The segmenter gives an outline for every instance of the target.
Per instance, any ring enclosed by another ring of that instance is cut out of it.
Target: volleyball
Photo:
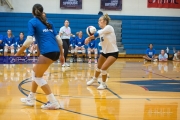
[[[95,27],[93,26],[88,26],[86,30],[86,32],[90,37],[92,35],[97,31]]]

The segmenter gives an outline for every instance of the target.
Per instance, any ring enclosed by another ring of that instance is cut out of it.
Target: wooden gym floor
[[[0,65],[0,120],[100,120],[98,119],[107,120],[180,120],[180,62],[175,63],[171,61],[167,63],[153,63],[149,62],[145,63],[142,59],[125,59],[119,58],[108,71],[108,89],[104,90],[97,90],[98,82],[92,86],[86,86],[86,81],[90,79],[93,75],[95,66],[92,62],[91,66],[86,63],[72,63],[70,68],[61,68],[59,63],[53,63],[44,76],[44,77],[48,82],[52,90],[62,107],[62,109],[56,110],[43,110],[39,108],[46,100],[45,96],[40,88],[38,88],[36,99],[37,99],[36,105],[33,107],[29,107],[20,102],[20,98],[28,94],[31,86],[31,76],[30,71],[33,65]]]

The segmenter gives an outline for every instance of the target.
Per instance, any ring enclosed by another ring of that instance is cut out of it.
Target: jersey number
[[[104,40],[103,36],[102,38],[101,36],[101,42],[105,41]]]

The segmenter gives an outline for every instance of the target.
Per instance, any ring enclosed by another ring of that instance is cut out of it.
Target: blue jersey
[[[9,46],[14,46],[15,40],[15,38],[14,37],[10,37],[10,38],[7,36],[5,36],[3,42],[4,40],[4,45]]]
[[[0,35],[0,46],[3,47],[4,46],[3,39],[3,35]]]
[[[76,37],[70,37],[70,45],[73,47],[75,47],[76,43]]]
[[[48,29],[39,19],[35,17],[36,18],[32,18],[28,23],[28,36],[35,36],[36,42],[37,40],[38,47],[40,51],[41,54],[43,54],[51,52],[58,52],[60,51],[58,45],[58,44],[55,37],[57,34],[57,33],[54,26],[52,22],[48,21],[52,26],[52,29]]]
[[[146,55],[148,55],[151,59],[155,54],[155,49],[149,49],[149,47],[146,51]]]
[[[22,46],[26,39],[24,38],[21,40],[19,36],[16,40],[17,44],[17,46],[23,47]]]
[[[81,47],[84,46],[85,38],[81,37],[83,38],[76,37],[76,45],[77,47]]]
[[[97,41],[93,40],[88,44],[88,47],[92,49],[95,48],[96,48],[96,42]]]

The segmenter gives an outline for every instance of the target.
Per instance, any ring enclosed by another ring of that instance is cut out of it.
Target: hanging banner
[[[101,0],[101,9],[108,10],[122,10],[122,0]]]
[[[180,9],[180,0],[147,0],[148,2],[148,8],[173,8]]]
[[[65,9],[82,9],[82,0],[60,0],[60,8]]]

